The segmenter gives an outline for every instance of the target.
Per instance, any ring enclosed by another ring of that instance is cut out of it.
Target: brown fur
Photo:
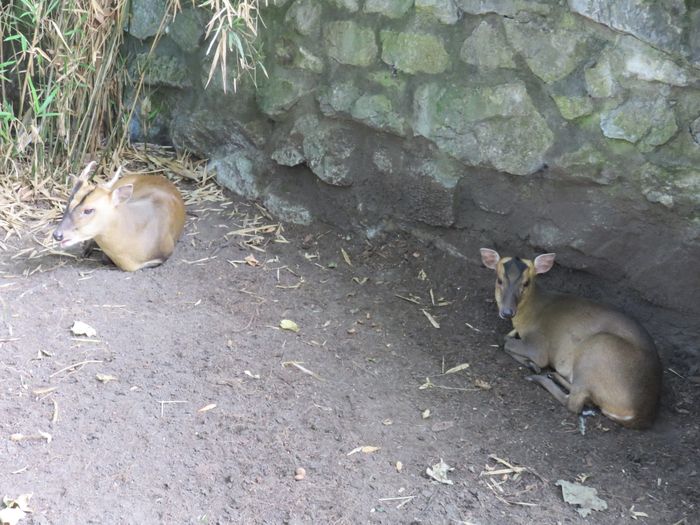
[[[162,263],[171,255],[184,227],[185,209],[181,194],[173,184],[163,176],[129,175],[105,185],[99,185],[89,192],[65,214],[54,235],[56,239],[62,241],[62,247],[93,239],[107,256],[122,270],[133,271]]]
[[[632,428],[645,428],[651,426],[656,416],[660,394],[662,369],[653,340],[639,324],[624,314],[608,306],[575,296],[545,291],[537,285],[536,276],[549,270],[554,263],[554,254],[541,255],[533,261],[523,259],[524,270],[513,271],[516,264],[508,264],[513,258],[501,258],[494,250],[482,249],[482,260],[486,266],[497,271],[496,298],[501,313],[511,314],[515,337],[506,338],[505,350],[519,362],[531,367],[538,373],[543,368],[550,367],[556,370],[555,379],[542,375],[536,375],[529,378],[544,387],[572,412],[579,414],[586,404],[597,406],[607,416],[622,425]]]

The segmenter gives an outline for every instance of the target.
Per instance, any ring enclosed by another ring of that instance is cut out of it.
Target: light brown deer
[[[174,184],[162,176],[140,175],[131,175],[120,178],[121,167],[109,182],[100,184],[85,192],[81,192],[95,163],[91,162],[78,179],[70,195],[62,220],[53,234],[54,239],[59,242],[61,247],[67,247],[93,239],[103,252],[122,270],[133,271],[161,264],[171,255],[182,232],[185,220],[185,208],[181,194]]]

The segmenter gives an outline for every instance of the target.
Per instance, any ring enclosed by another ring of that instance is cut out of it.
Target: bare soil
[[[541,388],[523,379],[528,373],[498,347],[510,325],[498,319],[492,297],[493,274],[478,265],[478,245],[465,261],[445,254],[428,241],[392,234],[371,240],[324,226],[288,227],[251,238],[224,234],[238,229],[276,223],[251,204],[239,202],[226,209],[195,209],[173,257],[160,267],[127,274],[101,261],[47,254],[29,259],[10,250],[2,253],[0,360],[3,394],[0,400],[0,491],[10,497],[32,492],[32,513],[19,524],[352,524],[356,523],[493,524],[622,523],[699,524],[700,465],[697,321],[646,304],[624,290],[557,267],[545,278],[551,286],[609,299],[641,319],[657,341],[664,365],[664,394],[659,419],[651,431],[627,431],[601,416],[590,422],[585,437],[576,432],[576,419]],[[562,498],[557,479],[593,486],[609,507],[584,519]],[[426,469],[442,459],[455,469],[447,474],[453,485],[437,483],[426,476]],[[94,337],[74,336],[69,329],[78,320],[96,329]],[[279,329],[283,318],[296,322],[300,332]],[[444,371],[467,362],[468,368],[442,376]]]

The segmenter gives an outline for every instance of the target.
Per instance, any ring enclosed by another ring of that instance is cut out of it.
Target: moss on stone
[[[386,63],[395,67],[399,70],[411,74],[421,73],[438,74],[444,72],[449,66],[450,62],[448,54],[441,39],[434,35],[426,33],[400,32],[385,30],[380,32],[380,38],[382,45],[382,60]]]
[[[588,115],[593,112],[593,104],[589,97],[576,97],[560,96],[554,95],[552,97],[556,104],[563,118],[570,120],[576,119],[580,117]]]
[[[516,68],[513,51],[510,47],[500,29],[492,25],[486,21],[482,21],[472,33],[464,42],[460,51],[460,59],[466,63],[487,68]]]
[[[324,37],[327,48],[328,55],[339,63],[358,66],[367,66],[376,60],[378,52],[374,31],[370,28],[362,26],[353,21],[339,21],[328,23],[325,28]]]
[[[373,95],[365,94],[358,99],[353,106],[351,113],[353,118],[370,126],[381,131],[393,133],[402,136],[406,134],[406,121],[402,116],[395,112],[390,99],[384,95],[378,94]]]
[[[406,81],[389,71],[377,71],[369,74],[369,80],[388,90],[393,90],[400,93],[404,91],[406,87]]]
[[[366,0],[363,11],[367,13],[375,13],[383,15],[389,18],[399,18],[408,12],[415,0]]]

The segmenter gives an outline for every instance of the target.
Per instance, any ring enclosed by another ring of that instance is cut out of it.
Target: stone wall
[[[171,21],[151,60],[145,60],[166,0],[133,0],[128,48],[132,70],[147,68],[142,106],[131,124],[134,139],[158,138],[210,159],[221,183],[244,196],[260,199],[283,219],[301,223],[319,219],[374,235],[383,229],[401,228],[432,234],[440,245],[476,263],[481,244],[528,256],[541,251],[557,251],[560,263],[628,284],[656,303],[700,313],[700,270],[700,3],[675,0],[538,0],[275,0],[262,12],[266,77],[258,71],[256,86],[246,78],[235,93],[223,91],[220,76],[204,89],[210,63],[203,38],[206,12],[187,9]]]

